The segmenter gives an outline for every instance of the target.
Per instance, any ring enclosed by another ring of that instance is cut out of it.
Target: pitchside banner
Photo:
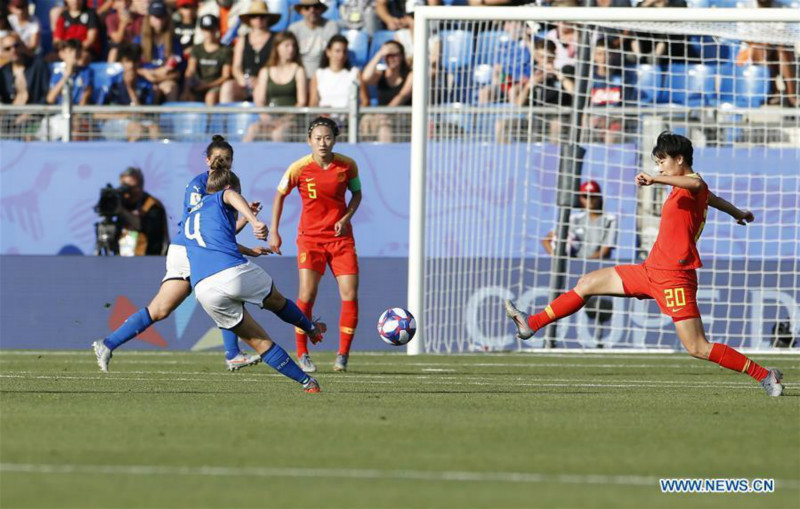
[[[205,143],[27,143],[4,141],[0,143],[0,254],[92,254],[95,240],[94,225],[99,219],[93,210],[102,187],[109,183],[118,185],[118,174],[130,165],[141,168],[146,178],[145,189],[163,202],[168,211],[173,236],[180,218],[185,185],[196,175],[206,170],[204,160]],[[757,221],[743,229],[712,214],[700,243],[700,252],[728,258],[774,258],[797,257],[800,219],[800,174],[797,168],[800,150],[699,148],[695,154],[695,165],[715,192],[756,213]],[[485,175],[465,177],[458,160],[473,157],[469,144],[452,142],[451,149],[462,155],[448,158],[450,180],[431,183],[428,192],[440,205],[429,219],[431,226],[458,227],[461,208],[471,206],[484,210],[488,204],[505,217],[535,214],[537,231],[529,231],[531,240],[526,256],[546,255],[538,240],[552,228],[557,216],[553,191],[558,167],[558,147],[550,145],[497,144],[493,157],[481,162]],[[360,256],[407,258],[410,163],[409,144],[339,144],[336,150],[355,159],[360,169],[364,199],[352,222]],[[636,207],[634,176],[642,169],[637,148],[632,145],[587,145],[582,178],[598,180],[603,189],[605,210],[620,217],[620,235],[614,257],[621,261],[633,259],[637,245],[635,221]],[[310,152],[306,144],[238,143],[235,147],[234,169],[241,178],[245,197],[263,202],[267,215],[277,186],[289,164]],[[510,193],[521,184],[513,179],[486,185],[498,166],[523,157],[537,162],[529,169],[540,184],[529,188],[528,207],[519,202],[519,210],[507,211]],[[282,226],[285,255],[296,255],[294,236],[300,212],[300,198],[295,192],[285,203]],[[505,255],[502,251],[487,243],[481,256]],[[736,162],[759,160],[758,166]],[[767,202],[766,197],[779,197],[779,202]]]
[[[0,348],[45,349],[87,349],[91,341],[106,335],[137,309],[147,304],[157,289],[165,268],[162,257],[122,258],[12,256],[0,256],[1,303],[0,312]],[[775,323],[788,322],[794,331],[800,323],[800,281],[792,261],[717,261],[698,271],[700,279],[699,304],[710,340],[726,336],[733,347],[766,348],[772,343]],[[610,307],[592,315],[583,310],[560,322],[558,347],[636,346],[652,345],[679,348],[671,320],[660,314],[653,300],[612,299]],[[376,324],[379,314],[388,307],[406,306],[407,263],[404,258],[361,258],[360,322],[354,343],[354,350],[397,350],[383,343],[377,336]],[[527,278],[520,296],[505,287],[477,285],[470,289],[464,320],[455,332],[470,338],[479,350],[517,350],[510,323],[506,334],[498,337],[485,335],[477,318],[487,306],[502,306],[503,298],[513,298],[522,307],[542,308],[548,302],[549,288],[548,260],[538,260],[543,271]],[[222,337],[192,295],[168,319],[156,324],[126,347],[133,349],[202,351],[220,347]],[[326,320],[331,330],[322,344],[312,348],[329,350],[337,347],[337,327],[340,303],[334,280],[324,277],[313,314]],[[297,274],[294,258],[264,257],[254,260],[272,275],[281,291],[292,298],[297,292]],[[266,312],[251,306],[250,310],[277,342],[293,350],[293,329]],[[542,348],[542,339],[523,342],[523,349]],[[729,307],[715,306],[712,314],[711,301],[732,301]],[[713,281],[718,289],[710,289]]]

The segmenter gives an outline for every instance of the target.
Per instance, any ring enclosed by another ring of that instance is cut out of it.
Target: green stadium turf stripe
[[[204,466],[200,467],[144,465],[76,465],[0,463],[0,472],[39,474],[87,474],[165,476],[258,477],[314,478],[343,478],[352,479],[469,482],[485,482],[543,484],[615,485],[643,486],[658,487],[659,477],[628,475],[567,474],[563,475],[538,473],[400,470],[311,468],[247,467]],[[800,490],[800,481],[777,479],[776,484],[778,489]]]

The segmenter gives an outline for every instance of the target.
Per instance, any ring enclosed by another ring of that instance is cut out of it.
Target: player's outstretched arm
[[[237,219],[235,227],[236,234],[240,233],[241,231],[248,223],[247,219],[243,216],[240,215]],[[260,202],[250,202],[249,204],[250,208],[254,215],[258,215],[262,208]]]
[[[254,248],[250,248],[237,243],[237,245],[239,252],[246,256],[255,257],[272,254],[272,251],[267,247],[258,246]]]
[[[748,210],[741,210],[726,200],[710,192],[709,191],[708,205],[712,207],[728,214],[738,221],[736,222],[741,225],[745,225],[750,222],[754,221],[754,216],[752,212]]]
[[[280,255],[281,253],[280,248],[282,244],[282,240],[279,231],[279,224],[282,216],[283,206],[286,195],[279,191],[277,191],[273,200],[269,242],[270,248],[273,253]]]
[[[655,184],[660,184],[669,185],[688,190],[693,193],[696,193],[706,186],[705,182],[697,176],[669,176],[659,175],[655,176],[642,172],[635,177],[636,184],[640,186],[649,186]]]
[[[223,200],[226,204],[232,207],[244,217],[252,225],[254,233],[257,239],[263,240],[266,239],[268,231],[267,227],[264,223],[260,222],[251,209],[250,206],[239,193],[231,189],[224,190]]]

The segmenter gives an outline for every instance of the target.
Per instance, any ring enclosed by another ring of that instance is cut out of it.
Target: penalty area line
[[[659,479],[655,477],[632,475],[560,474],[513,472],[432,471],[418,470],[394,470],[335,468],[249,467],[203,466],[112,465],[43,464],[0,463],[0,471],[11,473],[46,474],[88,474],[111,475],[222,477],[272,477],[295,478],[341,478],[367,480],[407,480],[441,482],[489,482],[527,484],[617,485],[658,487]],[[776,483],[779,488],[800,490],[800,481],[777,479]]]

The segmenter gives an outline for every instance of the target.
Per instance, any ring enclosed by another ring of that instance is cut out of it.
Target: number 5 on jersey
[[[307,185],[306,183],[308,195],[310,199],[316,199],[317,196],[316,183],[307,181]]]
[[[186,221],[184,230],[185,236],[187,239],[196,241],[198,245],[202,247],[206,247],[206,243],[202,237],[200,229],[200,215],[199,211],[194,217]],[[195,231],[191,231],[192,228]],[[190,225],[192,227],[190,230]]]

